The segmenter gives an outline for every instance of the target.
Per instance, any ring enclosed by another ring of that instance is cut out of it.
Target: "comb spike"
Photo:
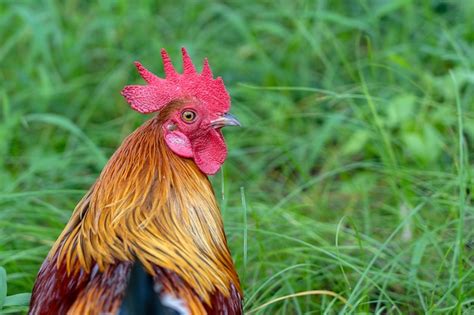
[[[165,75],[166,78],[176,78],[178,74],[177,73],[174,67],[168,54],[165,49],[162,49],[161,52],[163,63]]]
[[[222,77],[218,76],[220,77],[217,77],[215,81],[217,85],[219,85],[223,87],[225,89],[224,83]]]
[[[196,72],[196,70],[193,64],[191,59],[188,54],[185,48],[184,47],[180,50],[182,50],[183,68],[183,74],[188,75],[197,73]]]
[[[158,77],[145,68],[138,62],[134,63],[140,74],[148,84],[146,85],[131,85],[127,86],[122,90],[122,94],[133,109],[141,113],[148,113],[160,111],[172,101],[189,97],[197,99],[211,112],[220,113],[227,113],[231,105],[229,94],[225,87],[221,77],[214,78],[207,59],[205,59],[201,73],[197,73],[190,57],[185,49],[182,49],[183,59],[183,74],[177,73],[166,51],[162,48],[161,52],[164,68],[165,78]]]
[[[208,60],[206,57],[204,60],[203,68],[201,74],[202,77],[206,79],[211,79],[213,78],[213,74],[208,62]]]
[[[140,75],[147,83],[152,84],[156,84],[160,82],[162,80],[161,79],[152,73],[141,64],[140,62],[136,61],[134,63]]]

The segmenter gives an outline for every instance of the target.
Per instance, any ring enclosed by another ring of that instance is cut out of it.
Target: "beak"
[[[212,121],[211,122],[211,126],[214,128],[221,128],[227,126],[241,126],[241,124],[236,117],[232,115],[229,113],[228,113]]]

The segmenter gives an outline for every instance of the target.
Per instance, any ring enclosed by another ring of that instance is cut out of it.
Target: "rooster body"
[[[212,187],[206,175],[217,171],[225,158],[226,152],[222,152],[223,139],[220,127],[237,124],[236,120],[227,115],[228,107],[216,112],[206,102],[186,91],[186,95],[166,100],[162,106],[149,92],[144,93],[137,85],[125,88],[123,93],[131,105],[140,108],[140,102],[146,102],[146,97],[153,97],[146,106],[159,106],[159,114],[145,123],[127,138],[111,158],[98,179],[77,206],[69,222],[51,250],[40,270],[34,287],[29,314],[123,314],[121,306],[129,286],[131,271],[136,264],[141,265],[153,282],[153,295],[166,307],[178,314],[242,314],[242,294],[239,281],[227,244],[220,212]],[[150,83],[147,70],[137,65],[142,76]],[[165,51],[163,57],[166,72],[167,56]],[[183,49],[183,57],[186,67],[187,55]]]

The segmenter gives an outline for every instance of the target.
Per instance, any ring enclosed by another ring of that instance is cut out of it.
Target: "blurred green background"
[[[148,118],[131,110],[118,92],[124,85],[141,82],[132,62],[137,59],[160,76],[163,72],[159,52],[164,46],[180,69],[180,47],[185,46],[199,69],[206,55],[215,73],[222,76],[233,98],[232,112],[243,122],[244,128],[224,130],[230,153],[222,172],[212,179],[222,209],[231,249],[245,290],[245,311],[263,314],[332,314],[336,313],[417,314],[474,313],[474,219],[472,201],[472,149],[474,142],[474,1],[421,1],[387,0],[331,1],[108,1],[50,0],[24,1],[0,0],[0,267],[0,312],[24,312],[38,268],[78,202],[124,137]],[[326,289],[347,298],[348,304],[326,294],[294,297],[297,292]],[[287,295],[291,296],[258,310],[265,303]]]

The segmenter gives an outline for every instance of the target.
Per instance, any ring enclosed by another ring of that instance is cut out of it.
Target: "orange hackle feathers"
[[[114,272],[113,266],[138,260],[152,276],[158,277],[165,291],[172,295],[184,299],[191,314],[204,314],[210,307],[213,298],[218,292],[225,298],[242,295],[238,278],[228,249],[220,211],[215,199],[212,187],[206,175],[200,171],[193,160],[182,158],[170,151],[163,138],[162,124],[170,112],[180,108],[180,102],[169,105],[156,117],[147,122],[128,137],[111,158],[96,182],[76,207],[71,219],[49,254],[50,262],[56,265],[43,267],[44,279],[48,277],[48,270],[63,270],[69,277],[78,277],[87,274]],[[79,292],[69,308],[70,314],[84,314],[95,306],[94,296],[99,296],[105,287],[89,285],[90,290]],[[107,311],[115,312],[120,303],[112,301]],[[163,272],[168,273],[166,277],[159,276]],[[175,275],[181,282],[173,281]]]

